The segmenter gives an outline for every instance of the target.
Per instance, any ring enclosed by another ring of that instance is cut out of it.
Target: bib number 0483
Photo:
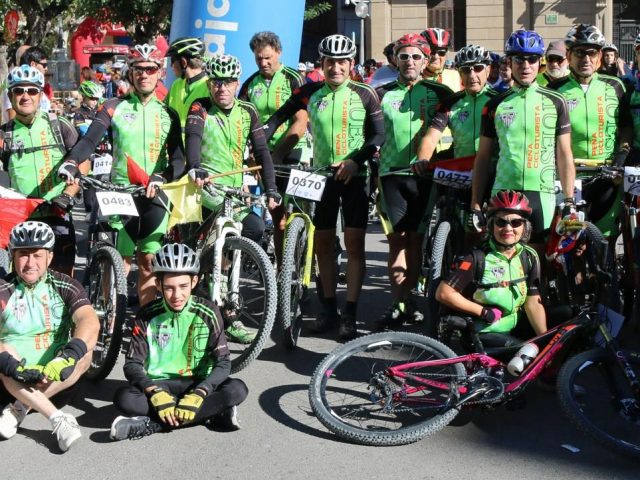
[[[292,169],[286,190],[286,194],[314,201],[320,201],[325,187],[327,178],[321,175],[313,174],[299,170]]]
[[[123,192],[119,192],[97,191],[96,196],[100,209],[101,215],[106,216],[120,215],[123,216],[139,216],[138,212],[131,194]]]

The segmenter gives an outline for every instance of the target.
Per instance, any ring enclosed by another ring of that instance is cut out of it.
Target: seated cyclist
[[[8,439],[14,436],[29,410],[34,410],[49,419],[60,449],[66,452],[81,436],[80,428],[74,416],[59,409],[59,405],[64,402],[62,392],[69,393],[80,377],[89,367],[100,326],[95,312],[82,286],[72,278],[49,268],[52,261],[55,236],[51,227],[41,222],[29,221],[16,225],[10,233],[9,248],[13,264],[13,273],[0,280],[0,406],[4,407],[0,416],[0,438]]]
[[[237,419],[237,405],[244,401],[249,391],[242,380],[229,378],[231,363],[223,328],[222,318],[218,307],[206,299],[191,295],[197,283],[200,266],[197,254],[186,245],[173,243],[165,245],[155,254],[153,268],[156,282],[162,297],[154,300],[139,311],[134,322],[131,342],[124,366],[124,373],[130,384],[116,391],[114,404],[126,416],[117,416],[112,425],[110,435],[112,440],[134,439],[164,430],[205,423],[215,429],[234,430],[240,428]]]
[[[532,210],[525,195],[515,191],[500,191],[489,201],[487,226],[488,238],[477,249],[457,262],[446,280],[442,281],[436,292],[436,299],[451,309],[477,318],[476,328],[486,346],[507,346],[521,342],[509,333],[516,327],[520,311],[523,307],[536,336],[547,330],[546,314],[540,298],[540,264],[537,254],[526,243],[531,232],[530,218]]]

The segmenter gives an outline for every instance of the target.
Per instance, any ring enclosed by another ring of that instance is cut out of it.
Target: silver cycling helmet
[[[570,50],[571,49],[578,46],[591,46],[601,48],[605,45],[606,41],[604,36],[598,28],[589,24],[577,24],[571,28],[564,39],[566,48]]]
[[[350,38],[339,34],[335,34],[326,37],[321,41],[318,47],[319,56],[336,59],[351,59],[355,57],[356,53],[356,46]]]
[[[25,221],[14,226],[10,233],[9,244],[9,250],[12,251],[19,249],[42,249],[53,250],[55,239],[54,233],[50,226],[42,222],[36,221]]]
[[[493,62],[489,51],[482,46],[476,45],[467,45],[459,50],[456,54],[454,60],[455,67],[459,67],[465,65],[469,65],[482,64],[489,65]]]
[[[21,65],[21,66],[13,68],[8,75],[7,80],[7,85],[9,89],[15,86],[28,84],[37,86],[38,88],[43,89],[45,83],[43,74],[37,69],[28,65]]]
[[[225,79],[229,78],[236,79],[240,77],[242,70],[239,59],[231,55],[223,54],[216,54],[210,57],[205,60],[204,70],[210,79]]]
[[[191,248],[183,244],[171,243],[163,246],[155,255],[153,261],[153,273],[182,273],[195,275],[199,273],[200,267],[200,263],[197,255]]]

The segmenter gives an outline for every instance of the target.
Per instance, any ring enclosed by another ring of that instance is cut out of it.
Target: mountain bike
[[[624,310],[625,316],[637,334],[640,333],[640,287],[640,232],[639,228],[640,212],[640,167],[624,167],[624,195],[622,203],[621,220],[621,226],[623,242],[623,254],[617,256],[620,273],[624,303]]]
[[[402,445],[417,441],[442,429],[453,420],[462,409],[473,408],[491,409],[509,402],[522,394],[526,387],[543,373],[577,351],[584,351],[563,365],[558,376],[557,390],[564,413],[577,425],[593,438],[620,453],[640,457],[640,381],[640,352],[622,351],[609,331],[609,314],[594,302],[588,305],[576,306],[577,315],[533,339],[514,346],[485,349],[472,319],[453,316],[443,317],[442,322],[447,327],[465,332],[471,339],[474,353],[458,356],[448,347],[434,339],[416,334],[401,332],[386,332],[364,336],[339,347],[324,358],[312,376],[309,388],[309,399],[314,412],[321,423],[338,436],[353,442],[368,445]],[[517,377],[505,372],[506,364],[523,345],[531,342],[539,346],[539,352]],[[601,268],[598,272],[601,287],[607,288],[611,273]],[[595,345],[597,340],[601,346],[585,351]]]
[[[276,314],[277,296],[276,290],[277,286],[274,269],[265,251],[255,242],[241,236],[242,224],[234,219],[234,210],[248,208],[247,202],[267,208],[263,197],[250,194],[240,189],[207,183],[203,188],[213,196],[223,195],[224,199],[220,210],[212,213],[198,226],[191,232],[175,229],[168,233],[167,241],[178,241],[188,244],[199,253],[201,266],[199,288],[203,290],[208,298],[219,306],[222,314],[229,323],[239,320],[256,335],[250,344],[243,344],[227,339],[231,353],[232,373],[240,371],[252,362],[260,353],[271,332]]]

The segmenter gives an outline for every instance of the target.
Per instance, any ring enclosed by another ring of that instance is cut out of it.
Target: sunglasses
[[[39,88],[35,87],[15,87],[11,89],[11,91],[14,95],[21,96],[25,93],[26,93],[31,96],[35,96],[39,94],[41,91]]]
[[[508,225],[515,229],[520,227],[524,225],[526,219],[519,218],[515,218],[510,220],[505,218],[497,217],[494,220],[494,224],[499,228],[504,228]]]
[[[581,59],[586,57],[587,56],[588,56],[593,59],[597,57],[599,50],[593,49],[584,50],[582,49],[576,49],[578,50],[573,50],[572,52],[576,57]]]
[[[539,61],[540,57],[539,55],[516,55],[511,58],[518,64],[524,64],[526,60],[530,65],[531,64],[537,63]]]
[[[156,66],[134,66],[133,69],[134,73],[135,73],[139,75],[143,73],[145,73],[148,75],[153,75],[157,73],[160,69],[160,67]]]
[[[36,62],[44,68],[48,68],[48,62]]]
[[[218,89],[222,88],[222,86],[228,87],[232,85],[236,82],[237,82],[237,79],[234,79],[230,78],[228,79],[221,79],[209,80],[210,85]]]
[[[442,56],[446,56],[447,52],[447,49],[437,49],[432,51],[431,56],[437,56],[435,55]]]
[[[466,74],[470,74],[471,72],[472,71],[476,73],[480,73],[485,70],[486,66],[487,65],[481,64],[475,64],[477,65],[469,66],[462,66],[458,69],[460,73]]]
[[[417,62],[425,58],[422,54],[416,53],[412,54],[404,53],[399,53],[397,56],[398,59],[402,61],[407,61],[411,59]]]

